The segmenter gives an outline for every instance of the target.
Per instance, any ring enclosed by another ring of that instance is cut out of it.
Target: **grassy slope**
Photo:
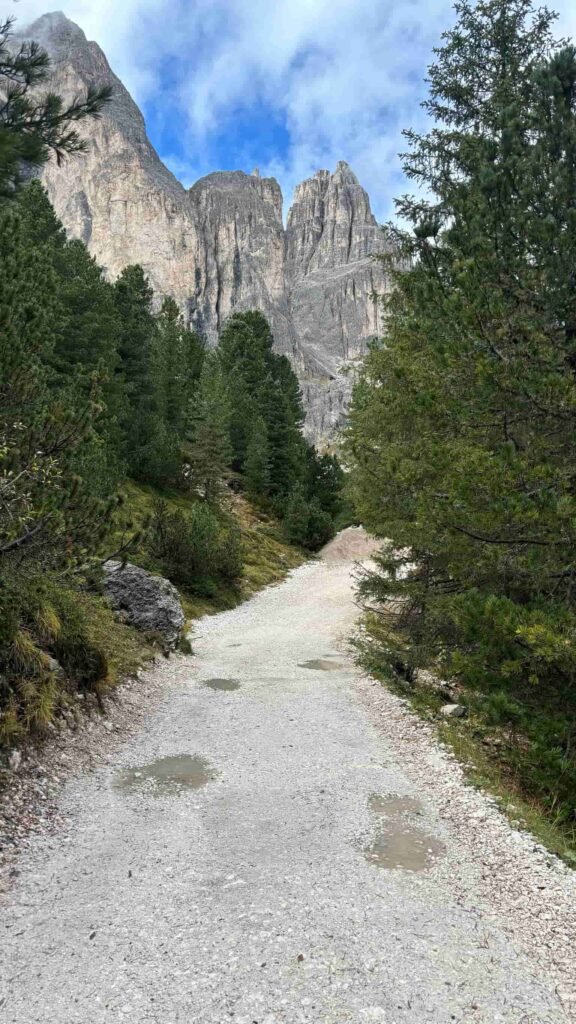
[[[181,589],[182,604],[189,619],[233,607],[263,587],[282,580],[290,570],[303,563],[310,556],[286,541],[277,522],[253,507],[239,495],[231,494],[228,499],[241,530],[244,565],[244,575],[238,587],[219,587],[211,598],[206,598],[188,594]],[[126,507],[136,527],[144,528],[152,512],[154,501],[160,497],[170,508],[185,511],[191,500],[179,492],[164,491],[160,493],[154,488],[129,482],[125,488]],[[130,560],[153,572],[162,573],[162,568],[147,551],[145,542],[138,551],[128,556]]]
[[[64,617],[61,630],[49,637],[41,630],[21,630],[19,635],[25,643],[35,644],[35,668],[22,665],[19,684],[20,708],[0,705],[0,754],[31,736],[40,736],[70,708],[77,707],[76,699],[81,690],[92,696],[86,707],[96,707],[96,701],[153,658],[155,651],[153,644],[145,635],[117,620],[100,594],[73,589],[63,583],[55,583],[57,590],[74,609],[74,616]],[[181,592],[182,603],[190,622],[202,615],[233,607],[261,588],[284,578],[288,571],[306,561],[306,554],[286,542],[277,523],[254,509],[240,497],[231,494],[229,500],[240,527],[245,567],[243,578],[236,586],[217,586],[209,599]],[[125,511],[135,527],[145,527],[155,500],[160,497],[172,508],[186,509],[189,499],[179,493],[159,493],[151,488],[128,483],[125,488]],[[48,668],[42,669],[44,657],[59,653],[55,647],[63,631],[75,646],[77,657],[75,671],[69,676],[54,675]],[[104,656],[107,671],[95,684],[85,687],[84,660],[89,657],[89,648]],[[162,573],[162,567],[148,554],[145,536],[138,550],[128,555],[128,559],[153,572]],[[113,545],[123,540],[119,536],[113,539]],[[48,603],[44,613],[50,611]]]

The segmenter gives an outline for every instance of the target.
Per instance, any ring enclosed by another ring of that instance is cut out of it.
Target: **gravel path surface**
[[[199,621],[194,657],[173,662],[169,688],[128,740],[94,771],[67,782],[60,800],[60,830],[35,836],[20,856],[18,877],[2,905],[0,1018],[10,1024],[185,1024],[361,1024],[374,1021],[394,1024],[504,1022],[512,1024],[554,1024],[571,1020],[576,877],[541,851],[530,837],[513,831],[487,799],[464,785],[459,768],[399,699],[359,675],[343,646],[355,619],[350,563],[309,563],[236,610]]]

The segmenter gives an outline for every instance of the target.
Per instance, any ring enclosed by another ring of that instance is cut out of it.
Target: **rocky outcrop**
[[[53,88],[69,98],[91,85],[112,84],[115,97],[101,119],[87,125],[88,151],[67,161],[62,169],[51,162],[42,173],[52,201],[69,234],[84,240],[94,256],[113,278],[129,263],[141,263],[158,295],[172,294],[192,324],[213,345],[226,318],[237,309],[260,308],[271,320],[277,349],[290,357],[301,381],[307,416],[307,432],[316,439],[330,437],[342,422],[351,387],[351,375],[341,372],[364,353],[368,340],[381,330],[381,311],[374,295],[387,289],[386,273],[372,255],[385,248],[385,240],[372,214],[368,196],[347,164],[341,161],[333,174],[324,169],[297,187],[285,230],[282,221],[282,194],[276,180],[238,171],[211,173],[187,191],[165,167],[147,137],[143,116],[95,43],[62,14],[48,14],[36,21],[25,33],[48,49],[54,61]]]
[[[108,603],[127,623],[150,634],[158,634],[167,647],[175,647],[181,636],[186,621],[177,590],[169,580],[152,574],[136,566],[113,561],[104,564],[104,590]]]

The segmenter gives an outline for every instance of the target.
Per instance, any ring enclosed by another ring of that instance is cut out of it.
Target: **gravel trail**
[[[359,674],[344,647],[355,618],[351,563],[335,561],[308,564],[237,609],[198,622],[194,657],[173,664],[171,683],[158,704],[105,764],[66,783],[59,806],[64,823],[58,833],[37,835],[20,857],[18,878],[0,909],[0,1019],[11,1024],[312,1024],[399,1024],[500,1022],[504,1024],[558,1024],[575,1019],[572,1010],[575,877],[522,834],[514,832],[486,798],[465,786],[458,767],[402,702]]]

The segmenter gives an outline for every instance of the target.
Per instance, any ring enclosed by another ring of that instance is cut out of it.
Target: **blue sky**
[[[109,60],[144,112],[152,141],[167,164],[186,186],[211,170],[259,168],[262,174],[276,175],[288,203],[295,184],[321,167],[333,169],[338,159],[347,159],[369,192],[376,215],[383,221],[393,213],[393,198],[407,189],[401,170],[402,128],[423,123],[419,104],[425,94],[424,78],[433,48],[454,17],[450,0],[52,0],[0,0],[0,13],[16,14],[21,26],[48,10],[61,9],[103,47]],[[559,33],[576,35],[576,6],[572,0],[558,0],[553,6],[560,12]]]

